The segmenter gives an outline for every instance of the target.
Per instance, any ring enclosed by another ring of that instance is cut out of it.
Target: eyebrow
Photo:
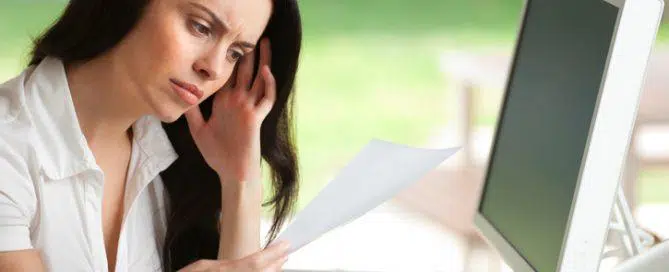
[[[222,20],[212,11],[208,8],[201,4],[191,1],[189,3],[193,6],[205,12],[210,16],[211,16],[214,21],[214,23],[222,27],[226,30],[230,30],[231,29],[230,24],[226,21]],[[245,41],[241,41],[237,43],[243,47],[250,48],[248,49],[253,49],[257,46],[256,45],[250,42]]]

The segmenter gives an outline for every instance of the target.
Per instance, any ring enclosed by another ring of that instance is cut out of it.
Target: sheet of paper
[[[291,245],[291,253],[296,251],[331,230],[354,220],[393,197],[408,186],[417,181],[444,161],[457,152],[459,148],[439,149],[431,149],[415,148],[380,140],[374,139],[363,148],[326,186],[295,218],[278,237],[275,241],[287,240]]]

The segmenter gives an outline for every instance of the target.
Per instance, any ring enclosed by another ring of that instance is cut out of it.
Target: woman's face
[[[137,106],[165,122],[172,122],[190,108],[195,106],[220,89],[228,80],[241,57],[252,53],[266,26],[272,10],[271,0],[151,0],[138,23],[113,51],[112,56],[115,66],[120,68],[129,88],[139,100]],[[181,88],[187,85],[197,88],[200,95],[190,95]]]

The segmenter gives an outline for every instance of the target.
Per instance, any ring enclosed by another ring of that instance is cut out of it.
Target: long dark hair
[[[218,214],[220,210],[221,196],[220,183],[216,174],[206,163],[194,143],[183,116],[173,123],[163,123],[164,128],[179,157],[168,169],[160,173],[170,199],[167,231],[162,251],[164,271],[177,270],[199,259],[216,259],[218,251]],[[293,89],[302,39],[300,15],[296,0],[273,0],[273,11],[263,35],[271,40],[272,61],[271,68],[277,82],[277,98],[273,108],[261,126],[261,148],[262,158],[270,166],[273,194],[263,206],[269,206],[274,210],[273,223],[266,241],[272,241],[292,211],[297,194],[298,184],[298,168],[292,121]],[[89,60],[108,51],[118,44],[137,23],[150,0],[70,0],[61,17],[35,41],[29,65],[37,64],[47,56],[57,57],[67,64]],[[210,117],[213,96],[201,103],[200,107],[205,118]]]

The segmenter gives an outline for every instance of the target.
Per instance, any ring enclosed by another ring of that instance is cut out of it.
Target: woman
[[[0,86],[0,271],[263,271],[279,269],[286,259],[289,245],[276,243],[262,250],[259,229],[263,194],[261,182],[261,158],[271,167],[273,193],[268,203],[274,210],[274,221],[267,240],[272,242],[296,199],[298,172],[291,128],[292,91],[301,43],[301,24],[296,0],[71,0],[60,19],[36,40],[29,67],[20,75]]]

